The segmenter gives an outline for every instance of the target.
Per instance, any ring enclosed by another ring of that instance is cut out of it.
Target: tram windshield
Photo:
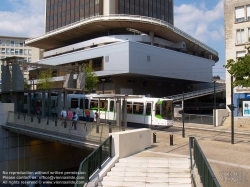
[[[163,119],[170,120],[174,119],[173,118],[173,112],[172,108],[173,106],[173,102],[170,100],[166,101],[161,101],[157,102],[156,107],[155,113],[156,117]]]

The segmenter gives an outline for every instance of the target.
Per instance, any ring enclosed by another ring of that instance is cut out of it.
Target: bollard
[[[154,131],[153,136],[153,143],[156,143],[156,133]]]
[[[173,135],[170,135],[170,145],[173,146]]]
[[[96,125],[96,133],[99,133],[99,125]]]

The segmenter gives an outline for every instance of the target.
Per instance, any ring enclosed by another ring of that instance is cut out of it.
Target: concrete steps
[[[162,158],[140,157],[130,157],[124,158],[119,160],[107,175],[98,184],[99,187],[115,187],[113,186],[120,187],[151,187],[155,186],[160,187],[187,187],[191,186],[190,168],[189,159],[185,158]]]

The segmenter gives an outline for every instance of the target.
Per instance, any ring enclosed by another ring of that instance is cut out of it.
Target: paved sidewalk
[[[239,143],[232,145],[230,142],[216,141],[208,137],[197,137],[198,142],[207,158],[213,171],[222,187],[250,187],[250,143]],[[174,145],[170,147],[170,134],[174,134],[172,132],[162,131],[157,131],[156,137],[157,143],[152,142],[152,146],[147,150],[133,156],[144,157],[166,157],[164,158],[172,157],[189,157],[189,141],[188,134],[183,139],[181,133],[174,135]],[[230,127],[215,127],[206,125],[194,124],[186,124],[186,128],[200,128],[210,130],[220,130],[225,131],[230,130]],[[250,129],[248,128],[241,129],[236,127],[236,132],[246,133],[250,133]],[[173,126],[182,126],[182,124],[176,124]],[[152,129],[152,138],[154,132]]]

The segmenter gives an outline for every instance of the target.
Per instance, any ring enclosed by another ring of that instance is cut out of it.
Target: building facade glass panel
[[[46,33],[54,29],[59,28],[64,26],[89,17],[94,16],[103,15],[103,3],[107,3],[103,0],[46,0]],[[173,24],[173,0],[117,0],[117,7],[115,11],[119,14],[123,14],[138,15],[152,17],[160,19],[168,22]]]

